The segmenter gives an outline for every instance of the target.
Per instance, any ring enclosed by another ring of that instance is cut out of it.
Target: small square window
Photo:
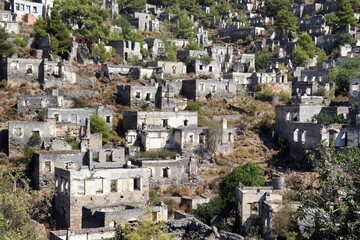
[[[45,172],[51,172],[51,161],[45,161],[45,170],[44,168]]]
[[[110,184],[111,192],[117,192],[117,180],[111,180],[111,186]]]

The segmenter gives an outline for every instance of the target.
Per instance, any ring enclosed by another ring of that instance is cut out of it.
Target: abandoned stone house
[[[237,129],[235,128],[228,128],[226,119],[221,119],[221,127],[217,133],[213,132],[214,129],[207,128],[203,127],[175,128],[173,133],[174,145],[174,149],[179,152],[186,151],[187,152],[191,151],[195,153],[202,153],[212,151],[217,153],[228,154],[232,152],[233,150],[234,137],[236,133]]]
[[[324,140],[328,143],[335,142],[335,146],[338,147],[346,146],[350,144],[354,145],[358,138],[356,127],[352,127],[346,124],[321,124],[313,121],[313,116],[321,113],[325,113],[329,115],[342,115],[346,119],[352,118],[348,107],[326,107],[321,104],[301,103],[303,104],[283,105],[276,106],[276,122],[275,129],[277,134],[290,143],[290,155],[295,159],[301,158],[305,152],[305,150],[311,150],[315,148],[317,144]]]
[[[190,65],[188,68],[188,73],[193,73],[197,75],[202,75],[207,76],[209,75],[213,77],[214,78],[219,78],[222,72],[222,68],[221,63],[220,63],[216,61],[212,61],[208,63],[204,61],[200,60],[194,60]]]
[[[273,227],[273,219],[274,215],[282,206],[282,197],[281,193],[276,190],[277,188],[271,186],[267,187],[246,187],[239,183],[239,185],[236,189],[236,208],[238,212],[239,226],[240,233],[244,234],[246,231],[246,225],[253,221],[260,220],[260,230],[264,235],[268,236],[272,233]]]
[[[155,32],[159,31],[160,27],[160,24],[158,19],[152,19],[150,14],[145,13],[141,13],[135,12],[131,18],[127,18],[127,19],[131,25],[135,27],[137,29],[143,31],[151,31]]]
[[[167,85],[163,83],[163,86],[159,87],[158,90],[158,96],[159,98],[157,107],[163,111],[184,111],[187,105],[187,98],[180,97],[177,90],[171,85]]]
[[[252,82],[251,87],[253,91],[256,91],[262,84],[266,84],[271,87],[273,91],[278,92],[284,91],[290,93],[291,93],[291,82],[288,82],[287,75],[288,74],[281,70],[276,73],[274,72],[258,73],[254,72],[251,77],[252,78]]]
[[[42,3],[26,1],[24,0],[11,0],[10,2],[6,2],[5,5],[5,10],[9,10],[14,14],[16,15],[16,21],[18,22],[22,22],[25,18],[26,20],[25,22],[31,23],[29,24],[34,24],[37,18],[45,16],[44,15],[43,9],[43,5]]]
[[[289,11],[292,12],[294,16],[299,18],[302,17],[309,16],[313,16],[321,12],[323,8],[323,4],[319,3],[315,3],[311,4],[307,4],[305,5],[294,6],[289,8]]]
[[[108,9],[110,14],[111,19],[113,19],[118,15],[119,11],[119,5],[117,1],[111,0],[102,0],[101,3],[101,7],[104,9]]]
[[[117,40],[113,41],[109,41],[108,46],[111,46],[114,50],[115,48],[116,55],[115,53],[116,57],[117,57],[123,61],[127,61],[134,58],[142,59],[141,49],[140,42],[134,42],[122,40]]]
[[[143,130],[150,129],[168,129],[182,127],[196,127],[198,120],[198,116],[197,112],[190,112],[186,111],[178,112],[142,112],[140,111],[136,112],[132,112],[124,111],[123,116],[124,121],[123,123],[125,131],[130,130],[145,129]]]
[[[139,166],[140,168],[149,169],[150,171],[150,188],[158,187],[163,190],[170,186],[174,186],[179,187],[183,184],[187,182],[189,175],[196,175],[198,171],[198,160],[193,157],[188,157],[186,158],[178,156],[168,159],[152,159],[136,158],[132,160],[132,164]]]
[[[16,22],[16,16],[10,11],[4,10],[0,10],[0,27],[4,28],[6,31],[6,32],[10,33],[19,34],[20,32],[20,26],[18,22]]]
[[[197,59],[204,57],[204,56],[208,56],[208,52],[204,50],[180,50],[178,51],[177,52],[177,59],[178,59],[183,62],[188,58],[195,58],[193,59],[199,58]]]
[[[83,228],[94,228],[111,227],[115,227],[119,225],[124,226],[129,223],[135,221],[142,222],[146,220],[157,221],[167,221],[168,209],[164,203],[160,203],[150,209],[143,207],[126,204],[115,204],[103,206],[87,206],[83,207],[83,215],[82,220]]]
[[[64,99],[64,97],[62,96],[53,96],[49,95],[37,96],[23,95],[21,95],[17,97],[17,108],[19,112],[23,112],[27,115],[37,115],[39,111],[40,110],[44,110],[47,108],[52,108],[71,107],[73,104],[73,100],[69,99]]]
[[[139,79],[139,80],[152,78],[157,79],[162,79],[163,77],[163,71],[161,67],[144,67],[132,65],[110,65],[106,63],[105,63],[101,65],[100,76],[100,77],[105,78],[107,78],[111,80],[123,77],[129,77],[133,79]]]
[[[207,97],[223,99],[223,98],[228,99],[234,98],[236,96],[236,92],[237,88],[236,83],[228,80],[196,80],[182,80],[182,95],[192,100],[203,100],[207,98]]]
[[[148,47],[148,52],[149,50],[150,56],[153,60],[154,59],[160,58],[165,56],[165,45],[163,41],[159,39],[146,39],[143,41],[145,41]]]
[[[313,37],[316,36],[326,35],[330,33],[330,27],[325,25],[324,21],[323,16],[313,16],[315,17],[307,18],[298,18],[298,21],[299,29],[301,32],[305,32],[309,34],[309,35]]]
[[[239,40],[246,40],[250,35],[253,40],[255,37],[263,34],[265,30],[264,28],[260,27],[240,28],[240,26],[235,27],[229,28],[219,30],[219,36],[222,37],[228,37],[231,42],[235,42]]]
[[[209,46],[204,48],[204,50],[208,52],[208,54],[214,61],[218,61],[220,63],[226,62],[230,63],[233,62],[234,57],[233,52],[233,46],[231,45],[227,45],[223,46]]]
[[[43,61],[42,59],[34,59],[12,58],[8,58],[6,59],[2,59],[1,66],[1,75],[0,73],[2,79],[6,79],[9,83],[13,83],[20,84],[23,82],[34,83],[38,83],[44,78]]]
[[[85,221],[84,207],[95,206],[103,206],[115,204],[144,204],[148,201],[149,185],[149,178],[150,174],[149,169],[135,168],[97,168],[90,170],[88,166],[84,166],[79,169],[73,169],[55,168],[55,207],[57,219],[65,226],[72,229],[78,229],[82,228]]]
[[[41,137],[42,141],[50,141],[51,139],[56,137],[56,127],[53,123],[48,121],[40,122],[13,121],[9,121],[9,132],[8,141],[9,147],[8,145],[9,156],[14,156],[22,153],[25,145],[29,143],[29,141],[33,134],[37,134]]]
[[[237,61],[236,59],[233,64],[233,71],[236,72],[251,72],[255,70],[255,54],[240,54]]]
[[[95,112],[105,121],[108,126],[110,130],[112,130],[113,124],[113,111],[110,109],[106,109],[101,106],[97,107],[99,108],[48,108],[47,111],[47,118],[51,118],[56,120],[56,123],[60,124],[61,123],[71,123],[80,126],[86,126],[87,121],[92,115]]]
[[[157,106],[158,98],[158,87],[157,85],[153,86],[142,86],[122,85],[118,85],[117,88],[117,102],[121,103],[122,105],[129,106],[136,109],[142,109],[140,108],[149,109],[153,109]]]
[[[181,62],[162,61],[153,61],[155,62],[150,62],[148,63],[148,67],[161,67],[162,69],[163,77],[166,77],[171,76],[169,77],[181,76],[185,75],[187,72],[185,63]]]
[[[115,167],[122,168],[126,164],[125,157],[125,152],[124,148],[118,148],[116,149],[95,149],[87,150],[86,152],[70,151],[58,153],[56,152],[40,152],[36,153],[34,157],[32,177],[32,182],[35,189],[42,190],[49,190],[54,189],[55,185],[55,167],[68,169],[71,168],[75,169],[79,169],[83,166],[89,166],[90,169],[98,168],[101,167],[106,168],[110,167],[115,168]]]
[[[196,40],[199,46],[207,47],[210,43],[208,39],[208,31],[203,29],[203,27],[198,27],[200,28],[197,28],[196,36]]]
[[[237,89],[242,90],[251,89],[252,83],[252,75],[253,73],[232,72],[226,72],[228,73],[223,73],[223,78],[232,82],[236,84],[237,88]]]

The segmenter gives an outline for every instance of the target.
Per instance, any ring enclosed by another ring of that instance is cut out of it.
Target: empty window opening
[[[141,95],[141,93],[140,92],[136,92],[135,95],[135,97],[139,99]]]
[[[293,138],[294,142],[298,142],[298,137],[299,129],[295,129],[294,131],[294,135]]]
[[[56,122],[59,122],[59,114],[54,114],[54,115]]]
[[[193,135],[190,135],[189,139],[190,137],[190,143],[193,143],[194,142],[193,137]]]
[[[199,144],[204,144],[205,142],[205,134],[199,134]]]
[[[110,186],[111,192],[117,192],[117,180],[111,180],[111,182]]]
[[[228,133],[228,141],[232,141],[232,133]]]
[[[298,121],[298,115],[296,111],[293,115],[293,121]]]
[[[211,66],[209,66],[209,72],[212,72],[213,71],[213,67]]]
[[[134,178],[134,190],[141,190],[141,179],[139,178]]]
[[[150,172],[150,177],[153,177],[153,172],[152,168],[149,168]]]
[[[151,93],[146,93],[146,98],[145,99],[146,101],[150,101],[151,99]]]
[[[128,54],[129,53],[125,52],[125,61],[129,60],[128,59]]]
[[[51,172],[51,161],[45,161],[45,172]]]
[[[352,92],[358,92],[359,91],[359,87],[358,83],[352,84],[352,88],[351,86]]]
[[[29,103],[29,100],[25,100],[24,102],[24,106],[27,107],[28,107]]]
[[[199,70],[203,70],[203,65],[199,65]]]
[[[78,194],[83,195],[85,194],[85,181],[81,180],[83,181],[78,181]]]
[[[65,185],[65,192],[67,196],[69,193],[69,181],[66,180]]]
[[[216,86],[214,85],[211,86],[211,90],[214,94],[216,91]]]
[[[103,180],[102,178],[98,178],[96,179],[95,180],[95,185],[96,193],[103,193]]]
[[[18,128],[15,128],[14,133],[15,137],[21,137],[22,135],[22,129],[20,127],[16,127]]]
[[[301,138],[302,145],[303,144],[307,143],[306,142],[306,131],[302,131]]]
[[[169,170],[171,170],[167,167],[165,168],[163,168],[163,178],[169,178]]]
[[[188,126],[188,120],[185,120],[184,122],[184,126]]]
[[[291,116],[290,112],[287,112],[286,115],[286,121],[290,121],[290,114]]]
[[[168,126],[168,119],[163,119],[163,127],[167,128]]]
[[[109,123],[110,123],[111,119],[111,117],[110,116],[106,116],[106,122]]]
[[[135,48],[135,44],[136,43],[132,42],[132,50],[136,49]]]
[[[205,86],[202,82],[200,85],[200,89],[201,91],[205,91]]]
[[[334,142],[335,141],[338,134],[338,132],[334,130],[330,130],[329,133],[329,143],[332,142]]]

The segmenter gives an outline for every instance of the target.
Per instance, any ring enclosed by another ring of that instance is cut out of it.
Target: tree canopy
[[[46,20],[39,18],[36,22],[34,26],[35,36],[36,43],[49,34],[51,42],[51,49],[53,53],[57,55],[62,54],[68,52],[71,46],[72,39],[70,35],[70,31],[68,30],[66,25],[63,23],[62,18],[57,8],[53,8],[51,12],[51,16],[46,18]]]
[[[9,34],[7,34],[4,28],[0,27],[0,57],[9,57],[13,55],[16,51],[13,47],[12,42],[7,41]]]
[[[337,27],[340,31],[341,30],[345,29],[346,25],[357,26],[358,26],[356,19],[354,16],[354,10],[353,8],[350,0],[339,0],[338,2],[337,0],[336,10],[335,12],[337,19],[336,18]]]
[[[357,239],[360,234],[360,220],[359,216],[360,210],[360,149],[351,147],[344,151],[338,151],[331,147],[326,147],[327,143],[323,142],[316,150],[310,154],[309,158],[315,170],[319,175],[319,183],[322,190],[317,192],[304,190],[303,188],[300,194],[301,206],[298,210],[300,223],[309,237],[309,239]]]
[[[275,18],[275,22],[274,24],[276,28],[276,32],[282,36],[286,35],[291,39],[295,37],[296,36],[296,32],[298,29],[298,24],[297,17],[294,16],[292,12],[288,11],[289,10],[281,9],[277,14]]]
[[[269,0],[265,2],[264,10],[266,15],[266,16],[273,17],[275,17],[277,12],[278,12],[281,10],[288,10],[291,5],[291,1],[289,0]]]
[[[110,134],[109,132],[109,128],[105,121],[99,116],[97,112],[94,112],[90,118],[90,129],[91,133],[102,133],[103,142],[105,143],[109,141]]]
[[[337,94],[349,90],[349,79],[351,78],[360,77],[360,73],[357,71],[360,67],[360,59],[358,58],[355,58],[351,59],[345,59],[341,64],[341,66],[337,67],[331,69],[327,75],[325,80],[328,82],[334,82],[335,84],[335,89]]]
[[[64,22],[65,22],[69,29],[73,29],[74,33],[90,42],[96,42],[101,41],[107,39],[110,33],[110,27],[104,24],[108,19],[110,15],[108,9],[102,9],[100,5],[98,0],[55,0],[54,5],[59,7],[58,9],[61,15]],[[72,27],[75,25],[77,27]]]
[[[31,225],[31,219],[42,220],[50,215],[46,214],[50,205],[51,195],[34,191],[30,192],[29,180],[25,178],[23,174],[6,168],[0,165],[0,233],[1,239],[8,240],[22,240],[27,239],[32,240],[36,240],[40,239],[37,233],[36,233]]]
[[[234,168],[231,173],[227,173],[224,177],[223,181],[224,187],[223,189],[225,193],[225,199],[232,203],[235,203],[236,188],[237,188],[240,182],[245,186],[262,186],[265,182],[263,177],[264,169],[257,164],[252,162],[249,162],[245,164]]]

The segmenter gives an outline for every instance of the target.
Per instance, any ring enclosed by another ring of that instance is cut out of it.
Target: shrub
[[[185,110],[193,112],[201,112],[203,111],[200,105],[197,104],[193,102],[189,103],[185,109]]]
[[[31,146],[27,145],[25,145],[23,150],[24,152],[24,162],[22,162],[28,166],[31,162],[35,153],[35,151]]]
[[[173,157],[177,154],[176,153],[168,150],[166,149],[161,149],[163,150],[152,152],[141,152],[136,154],[136,158],[143,158],[160,159],[165,159]]]
[[[87,101],[77,98],[73,98],[74,102],[74,106],[73,104],[72,108],[83,108],[90,107],[90,106],[87,102]]]
[[[193,214],[200,220],[205,223],[210,225],[213,218],[221,213],[222,213],[225,208],[226,204],[223,199],[219,196],[217,196],[209,201],[208,203],[200,204],[196,207],[198,208],[192,210],[192,214]]]
[[[284,103],[289,104],[291,102],[291,98],[290,94],[284,91],[281,91],[279,94],[279,100]]]
[[[99,116],[97,112],[94,112],[90,118],[90,129],[91,133],[102,133],[102,137],[103,143],[107,143],[109,140],[110,135],[109,130],[109,128],[105,121]]]
[[[75,141],[70,141],[69,143],[71,146],[73,150],[80,150],[80,142],[78,142],[74,140]]]
[[[170,217],[171,216],[173,215],[175,210],[178,209],[179,209],[179,205],[175,200],[168,198],[164,199],[163,198],[163,202],[167,205],[168,209],[168,213]]]
[[[325,124],[349,124],[349,120],[345,119],[343,115],[331,115],[333,116],[326,114],[328,113],[319,113],[321,114],[314,115],[313,118],[317,120],[318,123]]]
[[[36,132],[33,132],[29,140],[29,144],[30,146],[34,146],[39,145],[42,141],[42,139],[38,131],[34,131]]]

